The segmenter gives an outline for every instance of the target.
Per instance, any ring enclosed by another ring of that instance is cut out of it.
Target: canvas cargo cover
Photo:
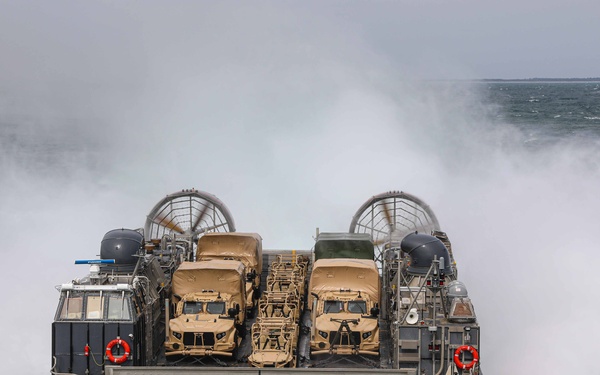
[[[173,276],[172,289],[174,294],[182,296],[189,293],[205,290],[213,290],[218,292],[231,294],[233,298],[237,300],[246,298],[242,295],[245,289],[244,271],[244,267],[241,262],[233,260],[208,260],[210,261],[190,262],[183,262],[175,272]]]
[[[319,259],[314,264],[310,280],[310,291],[319,294],[324,291],[338,291],[341,289],[349,289],[353,291],[360,291],[369,295],[371,299],[377,302],[379,301],[380,282],[378,269],[374,261],[361,259]]]
[[[196,259],[220,259],[225,257],[229,257],[238,259],[244,263],[246,267],[253,267],[259,276],[262,272],[262,237],[256,233],[245,233],[237,232],[219,233],[216,232],[212,233],[207,233],[198,240]]]
[[[374,245],[369,234],[363,233],[320,233],[315,244],[315,260],[323,259],[338,258],[365,259],[374,260]]]

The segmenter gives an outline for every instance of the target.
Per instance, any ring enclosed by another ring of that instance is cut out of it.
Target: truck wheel
[[[235,328],[237,328],[237,333],[239,336],[240,337],[245,338],[247,329],[246,330],[246,325],[247,324],[243,323]]]

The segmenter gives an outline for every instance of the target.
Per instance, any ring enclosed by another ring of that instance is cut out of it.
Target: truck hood
[[[331,321],[331,319],[339,320],[344,319],[348,320],[348,324],[351,330],[360,332],[373,331],[377,327],[378,319],[374,318],[361,318],[360,314],[322,314],[316,318],[315,327],[318,330],[327,332],[332,331],[337,331],[340,326],[340,321]],[[357,324],[350,322],[350,320],[358,320]]]
[[[233,302],[239,304],[241,310],[245,309],[246,298],[245,293],[246,283],[243,263],[235,260],[209,260],[211,261],[183,262],[175,272],[173,276],[172,285],[173,283],[172,292],[180,296],[184,296],[187,294],[200,292],[203,290],[211,290],[215,292],[225,293],[230,295]]]
[[[311,275],[309,290],[319,295],[321,295],[326,292],[338,291],[342,289],[348,289],[354,292],[360,291],[364,294],[368,295],[371,301],[379,302],[380,281],[377,266],[373,260],[357,259],[320,259],[314,263]],[[309,296],[309,306],[313,305],[314,298],[311,293]]]
[[[219,333],[228,331],[234,327],[234,319],[228,319],[220,318],[214,315],[197,314],[199,315],[183,315],[169,321],[169,327],[171,331],[182,332],[215,332]]]

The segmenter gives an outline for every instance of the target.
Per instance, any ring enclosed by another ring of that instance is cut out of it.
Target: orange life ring
[[[457,348],[454,354],[454,362],[457,366],[457,367],[461,369],[466,370],[473,368],[479,360],[479,356],[477,350],[473,347],[468,345],[464,345]],[[472,354],[473,358],[471,362],[464,364],[461,362],[460,357],[463,351],[468,351]]]
[[[130,354],[130,348],[127,342],[117,337],[118,338],[109,342],[106,348],[106,355],[109,361],[117,364],[121,364],[125,362],[128,358]],[[122,346],[125,352],[121,357],[115,358],[112,352],[112,348],[116,345]]]

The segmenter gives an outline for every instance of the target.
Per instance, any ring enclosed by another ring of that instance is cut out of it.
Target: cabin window
[[[343,311],[343,302],[341,301],[336,301],[331,300],[327,301],[324,301],[324,313],[339,313]]]
[[[90,295],[86,297],[86,314],[85,319],[88,320],[102,319],[103,317],[104,306],[103,305],[103,299],[101,295]]]
[[[82,318],[83,304],[83,296],[71,296],[66,298],[65,297],[60,316],[60,319],[64,319],[73,320],[77,319],[78,320]]]
[[[203,308],[203,302],[193,301],[186,301],[184,304],[183,310],[183,314],[198,314],[202,312]]]
[[[207,309],[207,313],[212,314],[217,314],[222,315],[220,314],[225,314],[225,303],[223,302],[209,302],[208,301],[206,311]]]
[[[348,304],[348,312],[351,313],[355,313],[366,314],[366,302],[364,301],[349,301]]]
[[[108,297],[108,311],[107,320],[130,320],[130,300],[120,295],[112,295]]]

